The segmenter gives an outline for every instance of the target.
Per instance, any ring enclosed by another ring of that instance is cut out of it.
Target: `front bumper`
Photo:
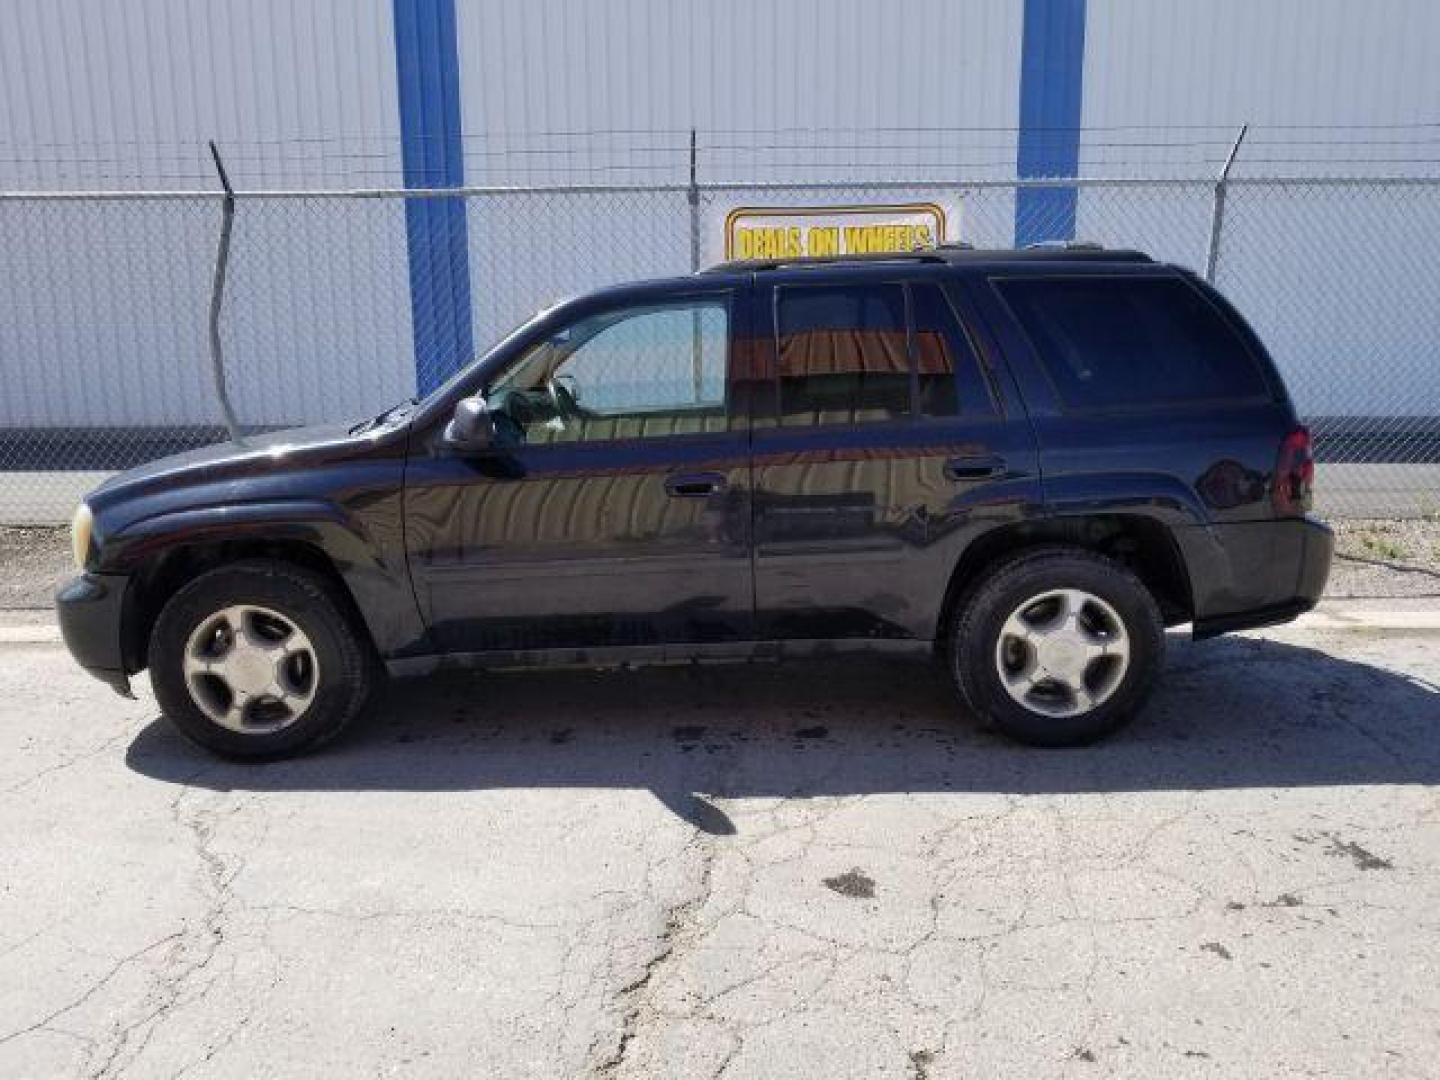
[[[63,586],[56,595],[55,602],[61,633],[68,649],[77,662],[91,674],[125,696],[131,696],[123,646],[123,622],[128,578],[122,575],[87,574],[74,578]]]

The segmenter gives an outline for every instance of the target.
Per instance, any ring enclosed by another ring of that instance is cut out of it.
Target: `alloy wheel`
[[[226,607],[201,620],[190,635],[184,652],[183,669],[187,687],[196,705],[216,724],[240,734],[263,734],[277,731],[297,722],[313,702],[319,683],[320,671],[315,649],[307,635],[291,618],[269,608],[245,604]]]
[[[1002,683],[1010,697],[1029,711],[1053,717],[1072,717],[1094,710],[1111,697],[1119,687],[1130,664],[1130,640],[1122,620],[1111,605],[1091,592],[1075,589],[1057,589],[1043,592],[1021,603],[1004,622],[996,645],[995,664]]]

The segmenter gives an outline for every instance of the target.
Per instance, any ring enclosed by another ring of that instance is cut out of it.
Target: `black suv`
[[[1138,709],[1162,665],[1165,626],[1191,623],[1196,638],[1292,619],[1320,597],[1333,551],[1330,531],[1307,516],[1313,468],[1309,439],[1264,348],[1231,305],[1192,273],[1133,252],[1063,248],[728,264],[688,277],[606,289],[543,311],[431,395],[352,427],[286,431],[172,457],[112,478],[79,507],[74,532],[80,574],[56,598],[66,642],[80,663],[122,691],[148,665],[158,702],[185,734],[223,755],[284,756],[333,736],[361,710],[379,674],[414,675],[445,666],[583,665],[868,651],[940,657],[970,709],[1016,739],[1047,745],[1079,744],[1111,732]]]

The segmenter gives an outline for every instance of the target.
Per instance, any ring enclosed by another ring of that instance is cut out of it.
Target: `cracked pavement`
[[[1287,628],[1193,645],[1172,635],[1167,680],[1135,727],[1093,749],[1044,752],[1010,746],[958,716],[941,674],[910,663],[849,659],[793,665],[453,677],[396,686],[357,729],[316,756],[266,767],[218,763],[158,723],[148,691],[129,703],[82,674],[55,644],[0,645],[0,1077],[275,1077],[386,1075],[801,1077],[1436,1075],[1440,1038],[1440,637]]]

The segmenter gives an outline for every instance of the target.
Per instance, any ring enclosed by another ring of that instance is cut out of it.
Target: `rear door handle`
[[[722,474],[711,472],[679,473],[667,475],[663,485],[668,496],[680,498],[704,498],[724,491],[728,485],[726,477]]]
[[[944,466],[944,475],[952,481],[965,481],[990,479],[1002,476],[1007,472],[1006,461],[1000,457],[991,455],[989,456],[958,457],[947,460]]]

